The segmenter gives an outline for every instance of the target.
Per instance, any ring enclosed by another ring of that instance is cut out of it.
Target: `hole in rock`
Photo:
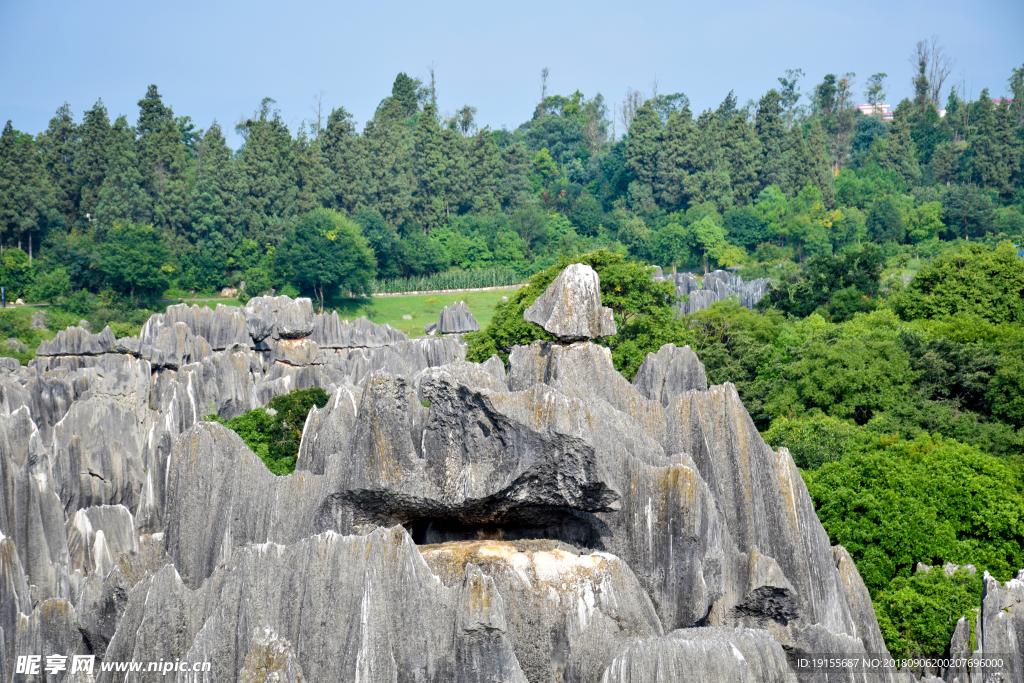
[[[487,540],[538,540],[542,539],[561,541],[581,549],[603,550],[601,537],[608,532],[607,527],[594,514],[563,508],[517,508],[506,512],[500,519],[480,523],[445,516],[419,517],[407,520],[403,524],[416,544],[424,545],[458,541]]]

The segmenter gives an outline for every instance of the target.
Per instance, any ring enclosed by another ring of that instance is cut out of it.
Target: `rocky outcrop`
[[[703,391],[707,389],[707,380],[703,366],[688,345],[680,348],[670,343],[661,347],[657,353],[649,353],[637,373],[632,383],[636,391],[648,399],[660,403],[666,407],[677,397],[689,391]]]
[[[689,314],[708,308],[712,303],[732,298],[743,307],[754,309],[770,288],[771,282],[768,278],[760,278],[745,283],[741,277],[728,271],[716,270],[706,274],[701,280],[689,272],[662,274],[660,268],[651,275],[657,281],[667,280],[674,283],[677,296],[688,298],[676,304],[678,314]]]
[[[52,341],[42,341],[36,351],[37,356],[93,356],[113,352],[115,349],[116,339],[108,326],[100,334],[92,334],[80,327],[70,327],[58,333]]]
[[[142,344],[157,346],[158,340],[163,332],[179,323],[183,324],[191,333],[206,340],[211,350],[222,350],[237,344],[252,345],[244,316],[238,308],[220,304],[214,309],[194,305],[190,307],[184,303],[167,307],[165,314],[154,314],[142,328],[139,338]]]
[[[388,325],[377,325],[371,322],[365,317],[361,317],[352,322],[340,319],[336,311],[316,315],[313,322],[313,328],[309,338],[321,348],[326,349],[351,348],[377,348],[409,340],[406,335]]]
[[[669,345],[647,356],[632,384],[614,369],[610,351],[588,340],[615,333],[611,311],[601,305],[597,274],[583,265],[566,269],[528,311],[559,340],[514,347],[507,358],[469,364],[458,336],[407,337],[393,328],[313,312],[310,300],[256,296],[243,309],[175,307],[149,321],[138,339],[65,330],[29,366],[0,366],[0,668],[36,650],[96,655],[109,661],[210,661],[209,680],[515,681],[522,683],[678,680],[811,681],[793,662],[803,654],[885,652],[868,594],[846,550],[830,546],[791,457],[764,444],[731,383],[708,387],[705,370],[690,348]],[[330,393],[328,404],[307,414],[294,474],[275,477],[235,433],[204,416],[234,417],[292,389],[315,386]],[[989,582],[979,627],[987,650],[1014,645],[1017,583]]]
[[[462,334],[481,330],[479,324],[473,316],[464,301],[443,308],[439,314],[437,331],[442,334]]]
[[[563,341],[578,341],[614,335],[616,331],[612,310],[602,306],[598,274],[590,267],[584,264],[572,264],[562,271],[549,286],[523,314],[526,320],[537,324]]]

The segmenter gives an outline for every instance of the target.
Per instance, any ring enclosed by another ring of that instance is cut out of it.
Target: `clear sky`
[[[771,88],[788,67],[805,70],[804,93],[826,73],[856,72],[855,92],[859,102],[866,77],[877,72],[888,72],[892,103],[909,94],[912,68],[907,61],[916,41],[937,35],[957,64],[950,81],[964,79],[969,94],[988,86],[994,96],[1004,93],[1011,69],[1024,64],[1024,3],[1019,0],[864,0],[842,3],[819,0],[704,2],[463,2],[270,2],[255,0],[245,3],[15,0],[0,0],[0,122],[13,119],[15,128],[34,133],[44,129],[57,106],[68,100],[77,118],[101,96],[113,116],[125,113],[133,124],[148,83],[155,83],[177,115],[190,115],[200,128],[218,118],[226,133],[264,97],[273,97],[292,131],[311,114],[313,95],[323,90],[326,106],[346,106],[362,129],[400,70],[427,80],[429,65],[435,65],[440,112],[473,104],[479,124],[513,128],[529,117],[540,95],[540,69],[550,68],[549,91],[568,95],[578,87],[588,98],[600,90],[611,103],[620,102],[628,87],[648,92],[657,78],[659,93],[686,92],[695,111],[716,106],[732,88],[742,104]]]

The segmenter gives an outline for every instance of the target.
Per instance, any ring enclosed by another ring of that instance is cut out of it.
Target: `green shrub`
[[[976,565],[1004,581],[1024,565],[1024,491],[1015,468],[1005,461],[983,453],[975,447],[923,434],[913,441],[896,437],[874,436],[854,444],[853,451],[840,461],[823,464],[819,469],[802,471],[819,518],[833,543],[843,544],[852,556],[870,592],[877,597],[897,576],[909,577],[917,561],[932,565],[948,563]]]
[[[902,658],[924,655],[940,656],[946,653],[957,622],[962,617],[967,617],[973,631],[973,618],[981,602],[983,583],[981,571],[971,574],[968,569],[961,569],[950,576],[939,566],[927,571],[919,571],[908,577],[899,576],[872,601],[881,631],[891,655]]]
[[[776,449],[782,446],[788,448],[797,466],[803,469],[816,469],[825,463],[841,460],[860,431],[854,424],[818,413],[803,418],[795,419],[781,417],[773,421],[767,432],[763,435],[766,442]]]
[[[219,422],[237,433],[254,454],[258,456],[274,474],[282,476],[293,473],[306,417],[312,407],[322,408],[329,399],[329,395],[319,387],[305,390],[297,390],[273,398],[266,408],[260,407],[228,420],[224,420],[214,415],[207,416],[206,420]]]

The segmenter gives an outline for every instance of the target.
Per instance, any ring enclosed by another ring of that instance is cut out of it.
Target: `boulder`
[[[439,315],[437,330],[442,334],[460,334],[472,332],[481,330],[479,324],[473,316],[465,302],[461,302],[443,308]]]
[[[561,272],[549,286],[524,313],[524,319],[539,325],[562,341],[579,341],[617,334],[612,310],[601,305],[600,283],[598,275],[590,266],[583,264],[572,264]]]
[[[46,317],[44,311],[37,311],[33,314],[30,326],[33,329],[46,330]]]
[[[23,353],[28,351],[28,346],[16,338],[9,338],[3,342],[3,349],[5,352],[16,353]]]

